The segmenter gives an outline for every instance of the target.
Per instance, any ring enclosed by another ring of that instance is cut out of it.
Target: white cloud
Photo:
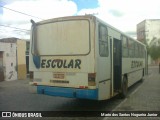
[[[5,6],[4,7],[8,8],[25,13],[36,17],[40,18],[42,19],[39,19],[21,14],[4,8],[3,11],[3,16],[1,16],[0,21],[1,19],[1,24],[6,25],[12,26],[24,29],[30,29],[31,24],[30,23],[30,19],[32,19],[36,21],[40,21],[46,19],[54,18],[57,17],[68,16],[76,14],[77,10],[77,7],[75,3],[71,1],[65,0],[25,0],[17,1],[17,0]],[[19,36],[16,35],[18,34],[13,34],[17,37],[22,37],[21,35]],[[8,33],[12,33],[10,29],[9,31],[8,29]],[[2,33],[0,33],[0,36],[2,36]],[[23,34],[24,32],[20,33]],[[4,34],[3,35],[4,37]]]
[[[137,24],[145,19],[160,19],[160,1],[158,0],[152,0],[148,1],[144,0],[98,0],[99,4],[99,7],[94,9],[83,9],[77,13],[83,15],[84,14],[89,13],[89,14],[93,13],[97,13],[99,14],[95,16],[97,16],[108,23],[109,24],[115,27],[124,32],[133,31],[136,33],[136,26]]]
[[[11,4],[4,6],[13,9],[17,11],[22,11],[23,13],[27,13],[33,16],[35,16],[43,19],[47,19],[57,17],[69,15],[72,15],[76,13],[77,11],[77,7],[75,3],[71,1],[63,0],[40,0],[36,1],[17,1]],[[15,15],[16,13],[11,12],[13,11],[9,11],[5,9],[4,10],[4,18],[6,19],[10,19],[15,20],[12,18],[16,16]],[[24,16],[23,15],[18,13],[18,17],[17,15],[18,20],[24,20]],[[28,17],[26,16],[25,16],[26,18]]]
[[[136,26],[137,24],[145,19],[160,19],[160,0],[152,0],[148,1],[144,0],[98,0],[99,5],[97,8],[91,9],[83,9],[77,12],[77,6],[73,1],[69,0],[6,0],[9,4],[4,7],[6,7],[32,15],[43,19],[47,19],[52,18],[64,16],[76,15],[93,14],[91,13],[97,14],[98,12],[98,17],[105,21],[109,24],[124,32],[136,33]],[[3,16],[0,16],[1,25],[2,24],[12,26],[24,29],[30,29],[31,24],[30,23],[30,19],[32,19],[36,21],[40,21],[40,19],[34,18],[24,15],[5,9],[3,9]],[[1,26],[0,33],[0,37],[4,36],[4,34],[15,36],[20,37],[25,37],[24,32],[21,32],[21,35],[18,36],[19,32],[15,32],[15,31],[16,30],[12,29],[7,30],[7,28],[2,28]],[[12,33],[16,33],[16,35],[14,34],[10,34]],[[8,34],[5,32],[8,31]]]
[[[94,8],[96,9],[83,9],[78,12],[77,15],[81,15],[90,14],[98,14],[100,9],[98,8]]]

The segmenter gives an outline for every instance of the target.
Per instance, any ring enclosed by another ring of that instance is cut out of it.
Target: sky
[[[30,39],[30,31],[31,25],[30,20],[32,19],[37,22],[42,20],[65,16],[92,14],[93,14],[107,23],[132,37],[136,38],[136,25],[146,19],[160,19],[160,0],[147,0],[149,1],[143,0],[0,0],[0,38],[15,37],[22,39]]]

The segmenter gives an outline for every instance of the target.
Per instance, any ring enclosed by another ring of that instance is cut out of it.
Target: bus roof
[[[125,33],[110,25],[104,21],[97,17],[93,15],[89,14],[86,15],[74,16],[69,16],[54,18],[50,19],[41,21],[36,23],[37,24],[39,25],[47,23],[55,22],[62,21],[63,19],[63,21],[67,20],[71,20],[72,18],[72,20],[83,19],[93,19],[98,21],[104,24],[112,29],[116,30],[116,31],[121,33],[123,35],[139,43],[144,46],[146,45],[141,42],[137,40],[136,40]]]

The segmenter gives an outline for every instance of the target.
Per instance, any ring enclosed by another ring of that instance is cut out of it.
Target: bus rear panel
[[[33,24],[32,27],[31,41],[30,64],[30,70],[32,74],[31,77],[32,81],[30,83],[31,90],[37,93],[42,94],[57,96],[76,98],[91,99],[98,100],[98,91],[96,85],[95,61],[94,50],[94,24],[93,20],[89,17],[80,18],[78,17],[67,17],[65,18],[54,19]]]

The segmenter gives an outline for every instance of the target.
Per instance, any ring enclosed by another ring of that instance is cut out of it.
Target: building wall
[[[158,44],[158,41],[160,41],[160,19],[152,19],[150,20],[145,20],[138,24],[137,25],[137,38],[139,41],[143,41],[144,44],[145,42],[146,39],[146,44],[150,45],[149,46],[153,44]]]
[[[0,51],[0,81],[4,81],[4,75],[3,62],[3,57],[4,51]],[[1,46],[1,45],[0,44],[0,46]]]
[[[146,43],[145,38],[145,30],[146,32],[145,27],[145,21],[140,22],[142,23],[137,24],[137,40],[138,40],[145,44]]]
[[[3,53],[3,66],[4,80],[9,81],[18,79],[17,78],[17,71],[16,67],[17,68],[16,53],[16,44],[14,43],[4,43],[0,42],[0,51],[4,52]]]
[[[145,20],[138,24],[137,25],[137,40],[138,40],[144,43],[149,46],[149,47],[154,45],[155,46],[160,46],[160,19],[148,19],[150,20]],[[153,64],[155,61],[152,60],[150,56],[148,56],[148,64]]]
[[[150,46],[153,44],[157,44],[158,40],[160,40],[160,20],[150,20],[146,21],[146,31],[148,31],[146,34],[146,39],[148,39],[148,42]]]
[[[26,79],[26,72],[27,74],[26,65],[26,54],[25,56],[26,50],[26,41],[22,40],[17,40],[17,58],[18,72],[18,78],[19,80]]]

